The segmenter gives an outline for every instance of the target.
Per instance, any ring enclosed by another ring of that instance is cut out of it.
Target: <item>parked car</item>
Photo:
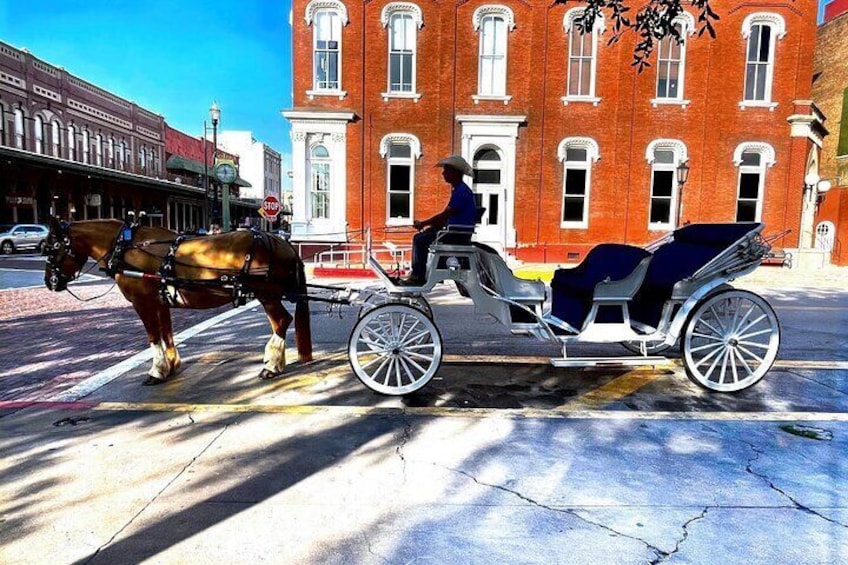
[[[36,250],[41,252],[48,235],[48,229],[46,226],[34,224],[2,224],[0,227],[0,253],[8,255],[18,251],[31,250]]]

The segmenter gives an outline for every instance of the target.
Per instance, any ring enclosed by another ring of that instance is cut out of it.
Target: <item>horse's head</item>
[[[46,258],[45,275],[44,282],[48,289],[58,292],[67,289],[68,283],[76,278],[87,260],[87,256],[75,254],[72,245],[70,235],[70,224],[51,216],[48,236],[42,252]]]

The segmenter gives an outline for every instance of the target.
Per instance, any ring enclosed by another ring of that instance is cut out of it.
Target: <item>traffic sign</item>
[[[265,213],[263,215],[267,218],[271,220],[275,219],[279,215],[281,207],[279,199],[272,195],[268,195],[263,201],[261,207],[261,211]]]

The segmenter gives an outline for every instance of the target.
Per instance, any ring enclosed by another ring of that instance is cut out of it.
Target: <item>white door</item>
[[[478,226],[476,240],[502,249],[507,246],[506,218],[506,192],[504,168],[504,163],[499,149],[493,146],[488,146],[478,150],[473,157],[474,176],[472,189],[479,205],[486,209]]]

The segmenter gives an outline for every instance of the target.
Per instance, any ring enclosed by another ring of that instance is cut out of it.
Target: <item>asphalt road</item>
[[[137,326],[138,355],[111,355],[104,340],[100,369],[64,385],[61,374],[29,389],[25,400],[0,400],[0,559],[4,563],[224,562],[327,563],[698,563],[717,561],[772,564],[848,562],[848,465],[844,456],[848,442],[848,291],[839,288],[753,285],[777,310],[783,329],[781,353],[773,370],[755,388],[733,395],[707,393],[688,381],[677,361],[662,369],[553,369],[543,359],[558,353],[556,346],[510,335],[445,287],[431,300],[448,356],[440,372],[422,393],[406,399],[375,396],[355,379],[345,358],[346,340],[357,316],[353,306],[327,316],[324,306],[313,305],[314,364],[292,363],[283,377],[269,382],[256,379],[269,329],[260,308],[225,311],[211,323],[182,333],[183,372],[162,387],[140,387],[149,363]],[[587,347],[572,354],[623,351],[611,345]],[[36,375],[40,369],[33,359],[20,359]],[[61,334],[50,341],[55,352],[62,349]],[[71,361],[73,349],[57,354]]]

